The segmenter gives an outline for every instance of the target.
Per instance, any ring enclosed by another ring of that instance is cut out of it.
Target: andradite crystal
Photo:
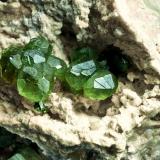
[[[85,83],[92,74],[96,71],[97,67],[95,60],[97,59],[97,55],[95,51],[95,50],[92,49],[88,47],[83,47],[85,48],[79,48],[75,49],[71,55],[71,63],[65,75],[65,78],[68,85],[70,89],[74,92],[79,93],[81,91],[82,91],[84,83]]]
[[[92,77],[88,79],[88,80],[84,85],[83,89],[84,93],[84,97],[85,96],[91,99],[98,100],[103,100],[111,96],[116,90],[118,86],[118,82],[116,77],[110,72],[106,70],[98,70]]]
[[[83,88],[84,83],[85,83],[92,74],[97,70],[97,66],[95,61],[93,60],[89,60],[87,61],[83,61],[85,62],[71,64],[71,65],[67,71],[65,76],[66,80],[72,91],[74,91],[78,92],[82,90]]]
[[[59,58],[52,55],[50,55],[47,60],[47,64],[48,64],[51,69],[52,67],[52,69],[54,72],[54,76],[60,80],[63,81],[65,80],[65,73],[67,69],[67,66],[65,62]]]
[[[21,70],[21,72],[19,72],[17,82],[17,88],[20,95],[33,102],[37,102],[45,100],[48,96],[53,87],[54,79],[54,73],[49,66],[48,68],[46,63],[42,63],[40,64],[34,64],[31,66],[24,66]]]
[[[30,49],[27,50],[27,47],[25,50],[22,57],[23,65],[18,75],[17,84],[17,88],[19,92],[20,95],[33,102],[38,102],[43,101],[47,98],[53,87],[54,83],[54,79],[55,75],[59,76],[60,78],[64,76],[63,70],[66,67],[64,62],[58,58],[52,55],[51,55],[49,42],[47,46],[47,41],[42,38],[38,39],[36,39],[32,40],[29,44],[31,43],[31,45],[27,45]],[[40,48],[36,49],[38,44],[40,45],[41,44]]]

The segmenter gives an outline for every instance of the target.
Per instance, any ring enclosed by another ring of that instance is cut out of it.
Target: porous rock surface
[[[92,46],[100,52],[106,49],[108,45],[113,45],[118,47],[133,60],[135,67],[128,72],[127,76],[119,78],[119,87],[116,94],[110,99],[102,102],[91,101],[83,97],[77,96],[61,91],[53,92],[48,99],[49,113],[42,115],[34,111],[32,106],[22,101],[21,103],[12,103],[16,101],[17,95],[14,90],[9,89],[4,86],[0,87],[0,125],[12,132],[29,139],[38,144],[45,154],[49,156],[53,159],[113,159],[117,159],[125,158],[130,160],[153,159],[160,157],[158,149],[160,143],[157,139],[159,131],[160,93],[160,23],[159,19],[160,17],[158,5],[160,1],[158,0],[153,1],[149,0],[101,0],[9,0],[6,2],[0,2],[0,48],[3,49],[11,44],[22,43],[27,43],[31,38],[41,34],[49,39],[53,46],[53,53],[67,62],[67,56],[74,47],[87,45]]]

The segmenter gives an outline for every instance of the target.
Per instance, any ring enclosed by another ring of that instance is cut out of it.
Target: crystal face
[[[94,81],[94,88],[97,89],[114,89],[115,85],[113,81],[112,76],[113,75],[109,74],[102,77],[98,78],[97,77]]]
[[[94,61],[92,60],[90,60],[88,61],[74,65],[72,66],[70,72],[75,75],[78,76],[82,75],[81,74],[85,76],[89,76],[93,74],[96,69],[96,65]]]
[[[84,95],[89,98],[91,99],[102,100],[103,100],[109,97],[116,91],[118,84],[116,77],[108,71],[106,70],[98,70],[92,77],[88,79],[88,80],[84,85]]]

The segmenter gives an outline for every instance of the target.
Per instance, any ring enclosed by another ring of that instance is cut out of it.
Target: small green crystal
[[[36,38],[32,38],[29,43],[25,45],[24,50],[28,50],[26,51],[31,50],[36,50],[36,52],[38,51],[42,53],[47,56],[48,54],[48,56],[50,55],[52,51],[52,47],[48,41],[48,39],[47,41],[44,37],[40,36]]]
[[[52,68],[54,72],[54,76],[60,80],[64,81],[65,79],[65,73],[67,69],[67,66],[64,61],[59,58],[56,57],[52,55],[50,55],[47,61],[47,63],[50,67],[51,68]]]
[[[67,72],[65,76],[66,80],[72,91],[74,91],[78,92],[82,90],[83,88],[84,83],[86,82],[91,75],[95,72],[97,68],[96,64],[93,60],[90,60],[80,63],[77,64],[77,63],[71,65]]]
[[[90,78],[88,80],[84,85],[83,89],[84,91],[84,96],[85,96],[91,99],[98,100],[103,100],[111,96],[116,90],[118,86],[118,83],[116,77],[110,72],[106,70],[100,70],[98,71]]]

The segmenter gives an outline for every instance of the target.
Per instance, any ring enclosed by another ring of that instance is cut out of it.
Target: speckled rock
[[[12,44],[20,43],[23,44],[27,42],[32,38],[40,34],[48,38],[53,45],[53,51],[55,55],[63,59],[67,62],[67,56],[74,47],[84,45],[89,45],[101,51],[105,50],[108,45],[113,45],[122,49],[124,54],[127,54],[132,60],[136,67],[130,70],[127,76],[119,78],[119,87],[115,95],[109,100],[101,102],[89,100],[83,97],[73,95],[65,92],[60,89],[56,93],[52,93],[46,103],[49,107],[49,114],[41,115],[34,111],[32,106],[21,99],[13,89],[2,85],[0,87],[0,125],[11,131],[35,142],[43,149],[44,153],[54,159],[74,159],[76,154],[76,159],[87,159],[87,155],[92,152],[92,155],[96,155],[97,159],[118,159],[125,158],[137,160],[142,159],[146,152],[148,155],[144,158],[149,158],[150,150],[154,151],[160,143],[154,138],[158,136],[159,130],[157,129],[155,133],[153,129],[156,126],[160,119],[158,115],[160,111],[160,52],[160,35],[159,8],[157,8],[159,0],[129,0],[48,0],[9,0],[5,3],[0,1],[0,50]],[[149,144],[153,147],[145,152],[144,147]],[[158,157],[159,152],[155,151],[151,158]],[[150,140],[146,138],[146,133],[152,135]],[[145,134],[140,134],[145,130]],[[146,123],[151,121],[152,118],[152,123]]]

